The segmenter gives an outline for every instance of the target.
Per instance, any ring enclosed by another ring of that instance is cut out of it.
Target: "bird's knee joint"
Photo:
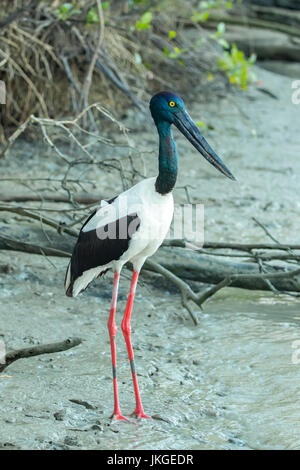
[[[130,325],[122,323],[121,326],[121,330],[122,328],[123,334],[125,334],[130,335],[131,331],[131,329]]]
[[[108,322],[107,325],[109,332],[110,336],[115,336],[117,332],[117,327],[115,323]]]

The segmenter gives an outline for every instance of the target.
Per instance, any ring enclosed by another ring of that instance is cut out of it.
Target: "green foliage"
[[[94,7],[90,9],[86,15],[86,24],[100,23],[99,22],[99,20],[98,11],[96,7]],[[110,6],[110,2],[108,1],[104,1],[106,2],[102,2],[102,7],[103,11],[108,10]]]
[[[220,22],[217,27],[217,30],[209,37],[214,40],[224,49],[223,54],[218,60],[219,69],[225,72],[230,82],[242,89],[246,89],[251,81],[255,79],[254,73],[250,70],[256,59],[256,57],[253,53],[250,58],[246,59],[243,51],[240,51],[234,43],[232,46],[223,38],[226,28],[225,22]],[[212,10],[220,7],[230,9],[233,7],[233,2],[222,0],[210,0],[206,1],[199,1],[198,8],[192,15],[191,20],[195,22],[204,22],[208,20]],[[208,80],[213,80],[213,75],[209,74]]]
[[[229,43],[222,37],[225,32],[226,28],[226,26],[224,22],[220,22],[217,27],[217,31],[213,34],[210,37],[215,40],[225,49],[229,49],[230,47]]]
[[[174,59],[178,59],[187,49],[181,49],[177,47],[173,47],[173,48],[171,51],[169,48],[165,47],[163,50],[163,53],[170,58]],[[181,63],[182,64],[183,64],[182,60]]]
[[[225,40],[224,35],[226,28],[225,22],[220,22],[217,26],[216,31],[209,36],[223,48],[223,54],[218,59],[218,68],[226,74],[230,82],[242,89],[246,89],[251,81],[255,78],[251,68],[257,58],[252,54],[250,58],[246,58],[243,52],[239,50],[235,44],[231,45]],[[128,7],[134,11],[136,20],[136,13],[144,11],[138,20],[133,22],[129,28],[132,32],[146,30],[151,28],[155,8],[151,6],[150,0],[128,0]],[[196,23],[201,22],[206,22],[212,14],[213,10],[220,8],[231,9],[235,3],[225,0],[209,0],[205,1],[199,1],[197,7],[191,16],[191,20]],[[187,49],[174,45],[177,34],[176,30],[172,29],[166,33],[169,42],[169,46],[164,48],[162,52],[167,57],[176,61],[180,65],[184,65],[183,57]],[[78,1],[73,0],[73,2],[61,3],[58,9],[54,10],[57,16],[60,20],[66,21],[72,16],[82,13],[78,6]],[[97,7],[93,5],[92,9],[84,10],[86,17],[86,24],[89,25],[99,23],[99,19]],[[144,64],[141,53],[135,52],[135,61],[136,67],[143,67],[150,70],[151,64]],[[110,9],[111,1],[102,1],[102,7],[104,11]],[[204,40],[202,36],[195,44],[196,47],[202,46]],[[214,77],[213,73],[208,73],[207,80],[212,81]],[[199,121],[198,125],[205,129],[206,125]]]
[[[57,15],[60,20],[65,21],[72,16],[81,13],[81,10],[77,8],[76,7],[76,6],[71,3],[65,3],[61,5],[60,8],[55,10],[56,15]]]
[[[201,132],[201,133],[205,134],[210,130],[214,130],[215,128],[210,124],[204,121],[196,121],[196,124],[199,128]]]
[[[206,133],[204,132],[206,131],[208,127],[206,123],[203,121],[196,121],[196,125],[198,126],[202,133]]]
[[[128,2],[129,6],[138,5],[146,2],[144,1],[146,0],[129,0]]]
[[[198,8],[201,9],[214,9],[222,7],[224,8],[224,7],[229,9],[233,7],[232,2],[223,0],[209,0],[207,1],[200,1],[198,5]]]
[[[240,51],[235,44],[233,44],[230,51],[224,51],[223,56],[218,59],[218,64],[220,69],[225,72],[229,79],[230,83],[234,84],[238,86],[242,89],[246,89],[249,83],[255,79],[255,75],[250,69],[255,62],[256,58],[255,54],[252,54],[249,59],[246,59],[243,51]]]
[[[224,7],[228,9],[232,8],[232,2],[227,1],[223,0],[210,0],[206,1],[201,1],[199,2],[197,10],[196,9],[191,17],[191,20],[196,23],[200,22],[204,23],[203,22],[207,21],[210,15],[210,11],[217,8]]]
[[[140,20],[136,22],[136,28],[140,30],[149,29],[151,24],[152,18],[152,12],[148,11],[141,16]]]
[[[209,11],[201,12],[195,11],[191,17],[191,19],[194,23],[203,22],[207,21],[207,20],[209,17],[210,13]]]
[[[86,16],[86,23],[89,24],[95,23],[99,23],[99,18],[97,9],[94,7],[88,11],[88,12]]]

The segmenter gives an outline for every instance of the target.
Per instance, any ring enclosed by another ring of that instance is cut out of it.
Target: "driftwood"
[[[230,43],[235,43],[239,49],[243,50],[248,56],[253,52],[255,52],[260,60],[279,60],[300,61],[300,50],[299,39],[291,40],[291,37],[282,32],[259,28],[247,27],[247,25],[231,25],[223,36]]]
[[[179,245],[190,246],[182,240],[175,240],[173,248],[169,246],[171,241],[167,241],[151,259],[178,277],[187,281],[199,282],[207,284],[217,284],[229,276],[234,276],[230,286],[253,290],[271,290],[262,275],[259,264],[251,262],[234,262],[222,259],[216,259],[218,253],[212,253],[204,255],[194,250],[183,248],[178,248]],[[10,250],[50,256],[70,257],[74,243],[73,237],[77,236],[76,231],[70,231],[71,236],[63,239],[52,232],[39,229],[31,230],[34,235],[34,243],[24,242],[18,237],[24,237],[24,231],[14,226],[9,235],[0,233],[0,250]],[[296,275],[294,279],[289,277],[289,273],[295,272],[297,265],[282,266],[278,265],[266,265],[264,274],[271,279],[274,286],[278,291],[285,291],[300,292],[300,276]],[[204,244],[204,248],[219,247],[226,248],[237,247],[240,251],[244,246],[248,249],[257,247],[279,248],[274,244],[260,244],[248,245],[224,243],[208,242]],[[50,247],[44,233],[49,234],[53,243]],[[146,263],[144,269],[151,271],[158,271]],[[300,245],[290,245],[295,249],[300,249]],[[287,249],[288,245],[282,245],[282,249]],[[292,260],[294,255],[289,255]],[[230,252],[226,256],[230,258]],[[243,257],[248,258],[246,253]]]
[[[38,244],[27,243],[8,237],[2,236],[0,233],[0,250],[16,251],[20,251],[26,253],[42,255],[50,256],[65,257],[71,257],[71,252],[66,251],[51,247],[36,245]]]
[[[159,273],[177,287],[181,295],[182,306],[188,311],[194,323],[198,323],[197,316],[189,303],[193,302],[198,308],[202,308],[203,303],[224,287],[237,287],[252,290],[270,290],[277,294],[283,293],[298,296],[300,291],[300,270],[296,265],[282,266],[272,266],[264,264],[258,259],[257,264],[246,262],[233,262],[216,260],[216,256],[203,255],[193,251],[181,248],[161,247],[153,257],[145,262],[142,270]],[[63,245],[59,236],[51,247],[45,243],[45,229],[39,244],[23,242],[7,236],[0,235],[0,249],[11,250],[47,256],[70,257],[74,240],[70,237],[64,240]],[[188,285],[189,281],[213,285],[196,292]],[[15,237],[17,232],[15,228],[13,232]],[[53,243],[53,232],[51,238]]]
[[[258,248],[268,249],[275,253],[273,257],[281,261],[282,256],[292,262],[298,261],[299,256],[291,250],[300,250],[300,245],[260,244],[241,244],[206,242],[202,248],[186,249],[191,245],[183,240],[167,240],[155,255],[145,263],[144,270],[160,273],[174,284],[181,291],[183,304],[189,311],[195,322],[195,317],[187,306],[187,301],[191,300],[200,307],[206,300],[223,287],[227,286],[236,287],[252,290],[270,290],[276,293],[284,293],[291,292],[297,295],[300,291],[300,272],[297,265],[293,264],[277,265],[266,264],[266,260],[272,259],[272,254],[256,252]],[[69,257],[71,253],[77,233],[74,229],[67,229],[63,236],[56,233],[51,230],[42,229],[36,226],[28,228],[13,227],[9,230],[7,229],[0,234],[0,249],[18,251],[48,256]],[[190,281],[214,285],[203,293],[203,288],[197,295],[188,285]],[[55,229],[55,220],[44,218],[43,222]],[[243,257],[242,261],[228,261],[232,257]],[[232,250],[230,253],[218,252],[219,248]],[[28,212],[17,211],[18,214],[28,216]],[[62,226],[56,222],[56,229],[61,230]],[[213,250],[205,254],[201,253],[204,249]],[[47,237],[53,242],[50,247]],[[239,252],[233,255],[234,250]],[[241,250],[247,252],[241,254]]]
[[[229,276],[236,276],[230,284],[231,287],[238,287],[251,290],[270,290],[261,274],[260,265],[256,263],[246,254],[237,256],[243,256],[244,261],[234,262],[227,259],[215,259],[219,255],[215,251],[205,255],[201,253],[202,249],[186,249],[191,245],[183,240],[167,240],[151,259],[178,277],[187,281],[199,282],[207,284],[217,284]],[[67,257],[71,256],[72,251],[77,234],[76,230],[65,229],[64,238],[51,231],[43,230],[38,227],[26,229],[14,226],[9,230],[0,232],[0,250],[10,250],[36,254],[43,254],[49,256]],[[274,280],[274,287],[279,291],[285,291],[300,292],[300,276],[295,276],[295,279],[290,278],[289,273],[297,270],[297,265],[264,265],[265,269],[264,274]],[[249,244],[206,242],[202,248],[249,250],[260,248],[277,250],[300,250],[300,245],[281,245],[280,249],[276,244]],[[51,219],[42,219],[44,223],[48,223],[54,228],[56,223]],[[297,261],[298,255],[289,254],[289,259]],[[150,265],[145,264],[144,270],[155,271]],[[24,242],[23,238],[27,240],[31,233],[33,242]],[[51,246],[46,238],[47,234],[52,242]],[[227,258],[231,257],[231,253],[226,253]],[[61,229],[61,225],[57,224],[57,230]],[[281,259],[279,252],[276,256]],[[271,257],[270,253],[264,257]],[[264,254],[258,254],[263,258]],[[17,213],[22,215],[21,211]]]
[[[265,20],[243,16],[234,15],[226,14],[212,13],[208,19],[208,23],[212,22],[215,23],[223,22],[229,25],[241,25],[281,32],[294,37],[300,37],[300,32],[297,27],[285,25],[283,24]]]
[[[274,243],[245,243],[223,242],[215,242],[205,241],[202,249],[226,249],[242,251],[249,252],[260,249],[263,250],[273,250],[274,248],[284,250],[300,250],[300,244],[280,244],[280,246],[274,246]],[[181,248],[188,248],[189,244],[184,241],[186,240],[176,239],[164,241],[163,246],[171,246]]]
[[[64,351],[79,345],[83,341],[79,338],[73,337],[75,338],[69,338],[63,341],[54,343],[44,344],[40,344],[36,346],[9,351],[4,357],[5,363],[0,363],[0,372],[7,368],[11,363],[19,359],[23,358],[27,358],[39,355],[46,354],[54,353]]]
[[[260,60],[286,60],[299,62],[300,58],[300,49],[299,45],[300,29],[300,15],[299,11],[293,11],[286,9],[262,6],[246,5],[236,6],[227,12],[211,12],[206,24],[210,28],[215,28],[218,23],[223,22],[226,24],[226,31],[223,37],[230,43],[235,43],[239,49],[243,50],[248,55],[255,52]]]
[[[288,9],[288,11],[295,10],[299,10],[300,8],[300,4],[299,0],[244,0],[244,4],[247,4],[265,7],[267,5],[272,8],[277,7],[284,10]]]
[[[193,281],[211,284],[217,284],[228,277],[233,276],[233,280],[230,284],[231,287],[238,287],[251,290],[271,290],[261,273],[257,264],[244,262],[235,262],[220,260],[216,260],[215,257],[200,254],[197,256],[192,250],[174,250],[162,247],[159,251],[153,258],[156,261],[160,260],[160,264],[179,277],[189,281]],[[279,266],[268,266],[266,274],[269,277],[277,290],[287,291],[300,292],[300,275],[296,276],[294,281],[287,276],[290,271],[295,271],[295,267],[286,269]]]
[[[296,11],[294,10],[283,8],[277,8],[274,6],[270,7],[261,5],[250,5],[247,9],[247,16],[251,16],[253,18],[258,18],[269,22],[281,24],[285,24],[291,26],[300,27],[300,15],[299,11],[300,7],[300,2],[296,7]]]

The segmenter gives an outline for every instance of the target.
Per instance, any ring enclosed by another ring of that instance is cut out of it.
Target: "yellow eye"
[[[170,107],[174,107],[175,106],[175,102],[174,101],[170,101],[169,104]]]

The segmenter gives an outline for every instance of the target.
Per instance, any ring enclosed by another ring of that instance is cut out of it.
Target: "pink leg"
[[[144,413],[142,405],[139,391],[138,382],[135,369],[134,358],[133,350],[131,342],[131,328],[130,323],[133,304],[138,277],[138,274],[134,269],[131,283],[130,290],[124,315],[121,326],[127,347],[128,355],[131,367],[132,376],[135,395],[136,402],[136,406],[135,410],[132,414],[142,418],[151,418],[148,416]]]
[[[114,417],[118,420],[124,419],[127,420],[127,418],[122,415],[120,410],[118,394],[117,376],[116,371],[117,371],[116,356],[116,348],[115,339],[117,331],[115,320],[115,315],[116,311],[118,290],[119,280],[119,274],[116,270],[114,273],[113,291],[112,296],[111,307],[107,326],[108,326],[111,348],[113,379],[114,401],[114,409],[112,417]]]

